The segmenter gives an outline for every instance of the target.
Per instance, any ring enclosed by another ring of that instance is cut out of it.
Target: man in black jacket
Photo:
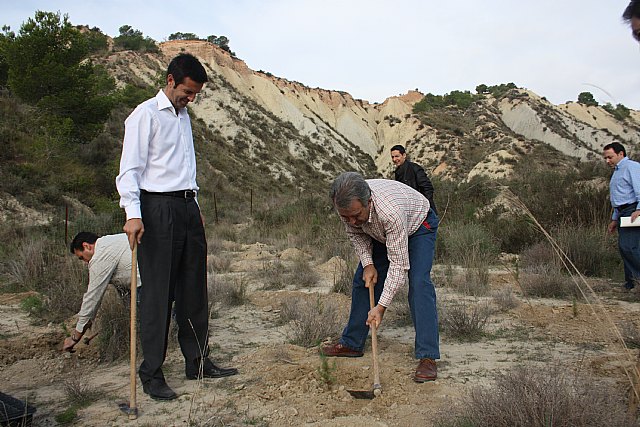
[[[396,145],[391,148],[391,158],[396,167],[394,179],[403,183],[417,190],[427,198],[433,211],[437,212],[433,197],[434,189],[430,180],[421,166],[408,160],[405,148],[401,145]]]

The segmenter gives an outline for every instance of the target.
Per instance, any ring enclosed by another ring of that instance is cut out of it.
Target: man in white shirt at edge
[[[193,55],[183,53],[173,58],[168,67],[165,87],[154,97],[138,105],[125,122],[125,131],[119,174],[115,180],[120,197],[120,206],[125,209],[127,220],[123,228],[129,239],[130,246],[138,245],[138,261],[141,278],[145,284],[139,302],[141,345],[144,359],[138,371],[145,393],[155,400],[172,400],[178,396],[167,384],[162,369],[166,354],[171,309],[173,304],[178,328],[178,339],[185,361],[185,372],[187,379],[223,377],[238,374],[237,368],[220,368],[209,360],[208,331],[208,306],[206,264],[207,246],[203,222],[196,199],[197,191],[195,154],[190,120],[186,107],[188,103],[193,101],[208,79],[204,67]]]
[[[63,351],[71,351],[90,327],[100,306],[108,284],[113,284],[120,295],[127,295],[130,291],[132,262],[131,252],[126,234],[107,235],[99,238],[95,233],[83,231],[76,235],[70,244],[70,252],[88,265],[89,271],[89,283],[80,310],[77,315],[78,319],[76,326],[70,337],[66,338],[63,343]],[[137,287],[142,285],[138,274]]]

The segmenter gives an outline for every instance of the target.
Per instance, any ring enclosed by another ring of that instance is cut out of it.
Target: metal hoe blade
[[[129,419],[133,420],[137,418],[138,414],[138,412],[137,407],[131,408],[128,403],[123,402],[118,405],[120,410],[124,413],[128,415]]]

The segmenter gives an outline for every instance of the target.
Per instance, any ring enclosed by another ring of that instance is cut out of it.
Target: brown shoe
[[[321,351],[328,357],[362,357],[364,352],[358,351],[345,346],[340,343],[330,344],[332,345],[323,346]]]
[[[420,360],[414,376],[414,381],[420,383],[429,381],[433,381],[437,379],[437,369],[436,362],[432,359],[425,358]]]

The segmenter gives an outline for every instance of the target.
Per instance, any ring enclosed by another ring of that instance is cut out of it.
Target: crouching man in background
[[[83,297],[76,327],[70,336],[63,341],[63,351],[71,351],[89,328],[95,318],[106,290],[109,283],[113,284],[120,295],[125,296],[130,294],[132,259],[128,238],[125,233],[100,237],[91,232],[82,231],[75,236],[70,245],[70,252],[87,264],[89,269],[89,282],[87,290]],[[137,287],[142,286],[138,274]]]

